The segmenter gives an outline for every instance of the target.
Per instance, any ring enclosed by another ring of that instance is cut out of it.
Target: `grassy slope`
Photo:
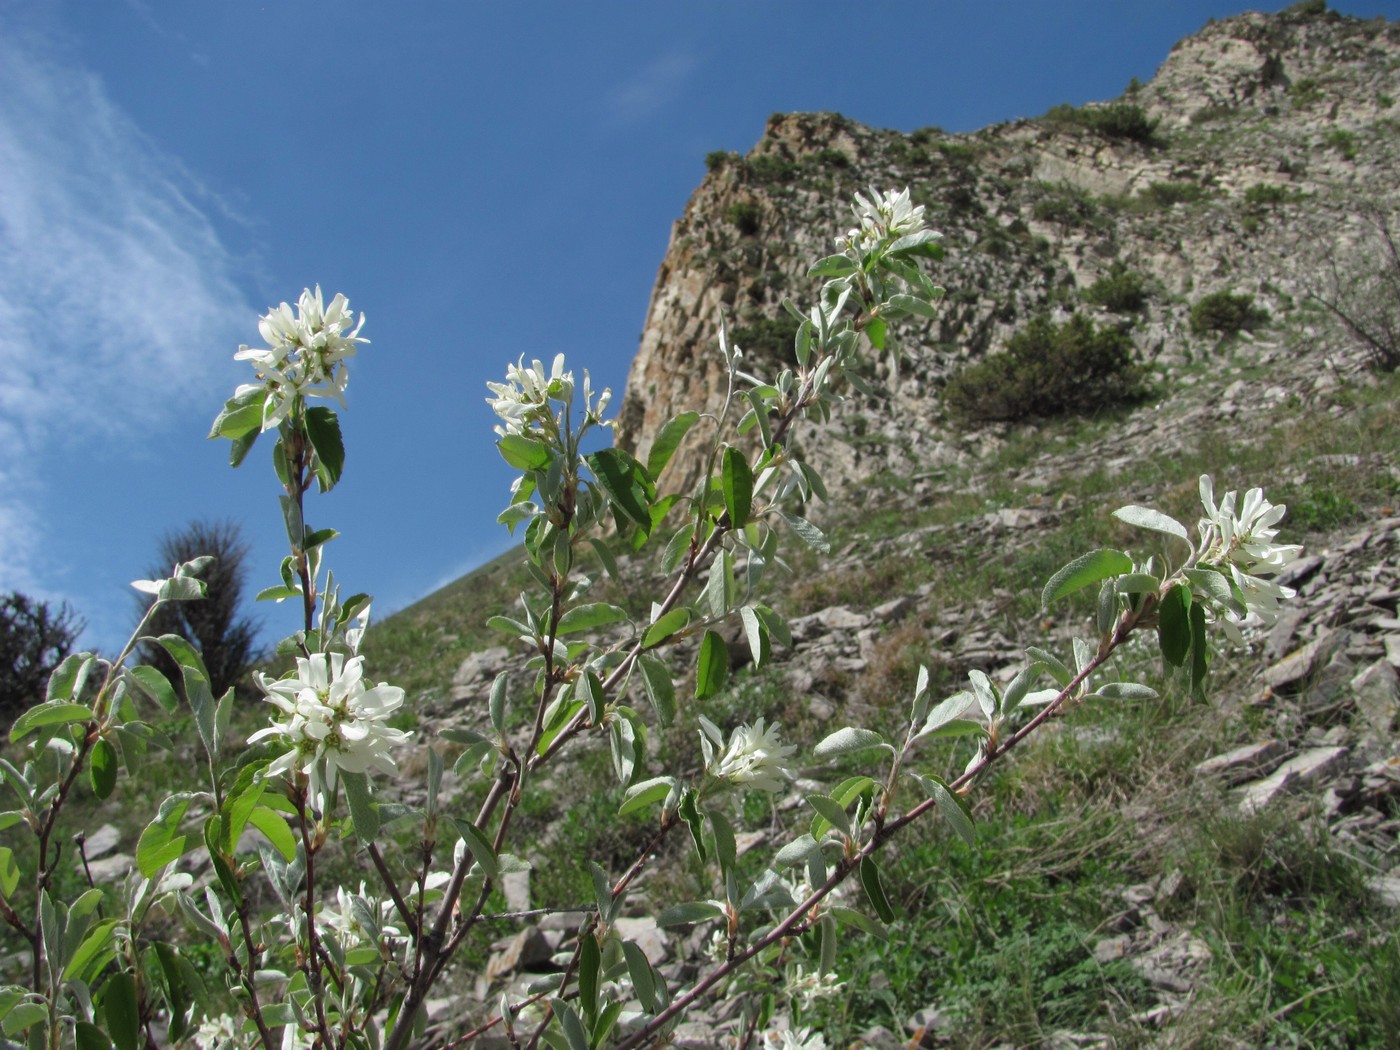
[[[1199,705],[1170,685],[1158,703],[1074,712],[997,774],[977,797],[981,839],[973,851],[931,826],[897,846],[888,877],[904,918],[891,949],[857,937],[844,946],[849,995],[813,1015],[838,1046],[874,1022],[897,1027],[918,1008],[937,1004],[948,1045],[1036,1044],[1054,1030],[1103,1033],[1118,1045],[1245,1046],[1262,1045],[1383,1046],[1400,1024],[1400,950],[1389,914],[1374,911],[1361,883],[1368,859],[1345,856],[1331,845],[1321,824],[1268,814],[1245,820],[1225,810],[1218,789],[1191,779],[1195,762],[1253,738],[1259,727],[1233,703]],[[895,478],[873,482],[859,513],[837,503],[816,515],[837,545],[886,552],[841,563],[795,551],[792,577],[777,583],[770,603],[791,617],[839,603],[867,608],[931,579],[941,607],[1009,591],[999,626],[1010,636],[1038,614],[1038,586],[1055,567],[1089,546],[1138,542],[1106,515],[1113,506],[1142,496],[1189,521],[1195,519],[1194,477],[1208,471],[1230,485],[1263,479],[1271,495],[1293,506],[1291,538],[1317,542],[1330,530],[1393,510],[1400,493],[1366,464],[1307,471],[1315,456],[1362,451],[1400,456],[1400,380],[1342,387],[1325,405],[1290,402],[1246,433],[1228,425],[1199,433],[1196,448],[1145,457],[1114,478],[1095,470],[1072,481],[1076,504],[1028,548],[1007,558],[958,542],[959,526],[993,509],[1026,505],[1036,494],[1004,479],[1048,452],[1110,444],[1120,420],[1066,421],[1013,431],[994,456],[924,500],[906,496]],[[436,700],[460,657],[480,644],[501,644],[480,626],[486,611],[507,607],[524,580],[508,555],[376,627],[370,638],[377,671]],[[1172,875],[1188,887],[1162,907],[1211,949],[1188,1011],[1172,1014],[1164,1032],[1140,1014],[1159,999],[1140,974],[1122,961],[1096,962],[1092,946],[1127,923],[1122,890]],[[561,821],[548,797],[522,811],[521,837],[546,834],[563,855],[625,858],[646,833],[645,825],[614,818],[619,793],[603,755],[591,754],[567,778],[571,812]],[[827,695],[877,703],[862,713],[892,727],[902,713],[919,662],[931,662],[947,688],[958,688],[957,654],[932,652],[926,635],[938,612],[930,608],[887,630],[869,667],[854,677],[834,675],[822,685]],[[776,716],[805,748],[840,721],[817,720],[777,675],[743,675],[705,711],[711,718]],[[589,896],[584,875],[572,867],[537,872],[535,902],[557,904]],[[654,741],[663,757],[693,763],[694,712]],[[661,881],[682,894],[698,890],[692,863],[679,854]],[[912,550],[898,538],[936,523],[939,539]],[[746,799],[742,815],[762,821],[762,800]],[[1152,681],[1157,662],[1143,656],[1135,669]],[[1216,687],[1229,696],[1229,670]]]

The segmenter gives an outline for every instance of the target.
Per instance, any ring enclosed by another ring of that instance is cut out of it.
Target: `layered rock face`
[[[951,136],[931,127],[908,134],[872,129],[832,114],[776,114],[750,154],[711,154],[709,173],[674,226],[620,411],[618,443],[643,458],[658,427],[679,411],[722,405],[727,380],[717,341],[721,317],[756,370],[773,372],[791,359],[792,326],[779,306],[785,296],[808,303],[817,288],[804,272],[849,224],[848,203],[857,190],[908,187],[946,239],[948,257],[935,276],[950,289],[939,320],[918,328],[900,324],[898,354],[868,363],[882,398],[846,402],[819,447],[803,451],[832,481],[851,481],[887,467],[916,472],[962,459],[976,441],[946,425],[937,394],[946,377],[964,364],[996,351],[1032,317],[1095,310],[1083,292],[1117,267],[1146,276],[1147,304],[1131,318],[1136,351],[1170,383],[1211,344],[1189,333],[1188,311],[1204,295],[1221,289],[1250,295],[1277,320],[1296,315],[1325,250],[1359,236],[1358,212],[1371,205],[1395,208],[1400,149],[1400,25],[1300,9],[1276,15],[1247,14],[1210,24],[1176,46],[1149,83],[1132,86],[1118,100]],[[699,476],[711,432],[698,427],[669,470],[666,487],[683,491]],[[1319,329],[1305,351],[1324,356],[1341,348]],[[1145,118],[1151,130],[1106,119],[1113,115]]]

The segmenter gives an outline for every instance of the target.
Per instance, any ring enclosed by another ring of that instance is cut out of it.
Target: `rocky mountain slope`
[[[1308,298],[1363,257],[1366,209],[1400,206],[1400,25],[1346,18],[1308,2],[1276,16],[1250,14],[1210,24],[1174,48],[1154,77],[1113,101],[958,135],[871,130],[833,114],[776,115],[749,155],[719,154],[673,231],[621,409],[618,442],[643,458],[662,422],[683,409],[719,407],[726,380],[716,340],[721,316],[758,372],[792,354],[780,300],[813,292],[804,270],[849,224],[845,204],[856,190],[909,186],[949,246],[935,276],[950,290],[938,321],[899,331],[898,356],[870,363],[879,397],[851,397],[805,454],[824,473],[834,498],[812,515],[835,541],[830,556],[795,554],[771,604],[791,619],[793,643],[760,675],[743,668],[745,645],[731,637],[735,673],[721,708],[777,720],[804,747],[841,725],[897,720],[921,662],[944,693],[961,687],[972,667],[1006,682],[1029,644],[1061,651],[1082,627],[1082,612],[1039,609],[1039,587],[1053,570],[1088,547],[1139,542],[1107,517],[1121,503],[1147,503],[1192,521],[1196,475],[1213,471],[1223,487],[1260,483],[1291,508],[1285,535],[1308,546],[1287,580],[1300,594],[1276,626],[1252,638],[1251,652],[1217,655],[1215,696],[1203,706],[1161,682],[1154,652],[1130,654],[1128,672],[1163,687],[1161,707],[1070,711],[977,796],[979,850],[925,854],[919,841],[896,848],[891,884],[905,905],[895,947],[864,957],[858,938],[842,948],[846,1006],[821,1015],[830,1046],[1394,1046],[1400,1003],[1400,944],[1393,935],[1400,898],[1400,680],[1400,381],[1372,373],[1348,335]],[[1083,419],[968,425],[952,420],[938,396],[952,374],[998,351],[1033,318],[1081,313],[1125,330],[1155,379],[1151,404]],[[517,654],[477,628],[483,607],[514,598],[505,563],[390,619],[371,636],[378,672],[418,690],[423,740],[449,727],[483,728],[485,691]],[[548,862],[598,847],[581,837],[587,816],[609,825],[617,806],[611,771],[572,768],[549,786],[569,804],[522,820],[538,869],[505,889],[512,910],[558,907],[583,892]],[[577,943],[578,917],[564,912],[502,937],[477,986],[433,1005],[440,1020],[563,965]],[[709,934],[657,930],[638,908],[628,932],[675,983],[697,974]],[[1257,328],[1227,336],[1192,324],[1193,307],[1216,291],[1252,297]],[[646,554],[623,558],[617,601],[649,599],[661,577]],[[707,1048],[733,1019],[725,1002],[693,1017],[675,1043]],[[1094,290],[1122,275],[1141,275],[1141,302],[1126,303]],[[700,469],[683,445],[662,484],[683,491]],[[800,780],[778,807],[796,810],[814,783]],[[959,940],[958,915],[971,915],[986,937]],[[759,829],[743,845],[760,853],[782,844]],[[1009,958],[1010,977],[987,978],[987,959]],[[1060,1008],[1077,981],[1086,983],[1076,1009]],[[690,725],[673,734],[678,749],[694,743]],[[1080,909],[1057,926],[1066,899]]]
[[[1157,368],[1170,400],[1217,340],[1190,333],[1189,310],[1204,294],[1224,290],[1249,295],[1296,337],[1280,360],[1268,361],[1273,380],[1264,391],[1246,385],[1237,401],[1302,393],[1343,347],[1301,309],[1329,250],[1358,237],[1357,213],[1367,205],[1395,206],[1400,142],[1400,24],[1357,20],[1305,3],[1278,15],[1248,14],[1212,23],[1176,46],[1149,83],[1131,85],[1120,99],[951,136],[931,127],[908,134],[867,128],[834,114],[777,114],[749,155],[711,154],[710,171],[673,228],[620,412],[619,444],[644,454],[659,425],[682,409],[718,405],[725,385],[716,332],[722,315],[745,352],[769,363],[790,358],[792,328],[777,305],[788,295],[802,303],[815,289],[803,266],[830,251],[834,237],[848,226],[847,201],[858,190],[907,186],[945,236],[949,256],[936,275],[949,290],[939,321],[900,337],[902,359],[873,364],[884,398],[852,401],[837,416],[837,440],[807,454],[833,478],[857,480],[881,468],[919,470],[967,461],[982,439],[947,425],[937,393],[954,370],[1001,348],[1031,317],[1105,310],[1086,302],[1086,293],[1099,279],[1124,271],[1145,277],[1146,303],[1132,318],[1136,352]],[[677,488],[695,477],[698,467],[682,453],[670,468]]]

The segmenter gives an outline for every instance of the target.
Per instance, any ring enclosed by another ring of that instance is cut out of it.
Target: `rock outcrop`
[[[962,136],[927,128],[909,134],[868,128],[834,114],[776,114],[750,154],[711,154],[709,173],[672,229],[619,415],[618,443],[643,457],[658,426],[683,409],[720,407],[726,389],[717,331],[721,317],[758,370],[771,371],[791,357],[792,326],[778,306],[785,297],[808,301],[815,289],[803,266],[830,251],[835,236],[850,224],[846,205],[857,190],[908,186],[946,240],[948,256],[935,275],[950,289],[938,321],[899,333],[899,359],[870,361],[871,378],[884,388],[881,401],[851,400],[836,415],[835,440],[804,451],[817,468],[840,482],[886,467],[937,466],[965,458],[964,438],[943,419],[937,391],[951,371],[998,348],[1031,317],[1089,309],[1083,291],[1117,266],[1147,276],[1148,299],[1132,330],[1138,354],[1156,365],[1170,387],[1211,342],[1189,334],[1189,307],[1204,294],[1227,289],[1245,294],[1312,343],[1312,370],[1341,346],[1307,325],[1299,313],[1322,250],[1357,237],[1356,212],[1369,205],[1395,206],[1400,138],[1400,25],[1302,9],[1277,15],[1247,14],[1212,23],[1174,48],[1153,79],[1114,101],[1076,111],[1064,107]],[[668,485],[684,492],[699,475],[707,433],[699,428],[669,467]],[[1095,127],[1089,114],[1112,107],[1135,108],[1156,128],[1150,135]]]

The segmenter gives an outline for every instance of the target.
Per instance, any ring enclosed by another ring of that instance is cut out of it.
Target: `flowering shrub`
[[[319,289],[261,318],[266,350],[239,349],[259,380],[239,387],[213,424],[238,466],[261,434],[269,434],[290,552],[261,599],[300,602],[303,626],[280,646],[296,664],[282,679],[258,675],[272,717],[242,745],[231,732],[232,692],[215,698],[198,651],[174,634],[153,639],[179,664],[185,700],[153,668],[124,666],[157,607],[202,596],[199,561],[135,585],[154,599],[149,616],[115,662],[79,653],[53,673],[46,701],[18,719],[10,736],[27,750],[22,767],[0,763],[16,807],[0,815],[0,829],[31,839],[24,854],[0,847],[0,917],[28,943],[30,983],[0,989],[0,1027],[34,1047],[131,1050],[164,1042],[216,1047],[401,1049],[422,1029],[426,999],[471,938],[486,938],[492,889],[527,864],[510,853],[513,815],[569,743],[608,749],[622,794],[620,813],[654,812],[655,832],[630,863],[609,869],[588,860],[596,897],[565,968],[450,1034],[454,1046],[499,1029],[517,1046],[629,1048],[664,1043],[688,1008],[705,997],[732,996],[740,1005],[734,1044],[821,1050],[826,1039],[803,1023],[815,1000],[842,987],[833,966],[840,929],[883,935],[894,914],[881,883],[880,848],[914,821],[934,812],[970,844],[976,835],[966,795],[985,771],[1071,701],[1124,701],[1153,694],[1143,685],[1094,680],[1131,635],[1154,630],[1165,659],[1202,689],[1211,622],[1233,632],[1270,618],[1290,591],[1268,580],[1298,555],[1275,539],[1281,513],[1255,489],[1217,501],[1207,477],[1196,543],[1184,525],[1148,507],[1123,507],[1119,519],[1170,538],[1175,562],[1101,548],[1072,561],[1045,585],[1045,604],[1096,584],[1095,630],[1063,656],[1031,646],[1023,669],[1001,687],[974,670],[967,689],[936,701],[923,670],[898,737],[848,725],[825,737],[803,763],[861,762],[864,772],[803,795],[804,808],[760,875],[740,865],[726,789],[786,790],[797,751],[762,714],[727,731],[701,716],[698,772],[676,768],[645,779],[649,730],[677,719],[677,641],[696,639],[695,696],[702,701],[721,690],[730,665],[721,622],[736,617],[756,666],[770,661],[773,641],[790,642],[782,616],[759,600],[758,589],[786,534],[824,551],[826,537],[794,508],[825,494],[820,476],[787,442],[799,422],[823,423],[867,345],[884,349],[891,321],[933,314],[941,292],[921,269],[942,250],[907,191],[856,197],[854,226],[810,272],[825,281],[814,306],[792,306],[794,366],[760,377],[722,331],[729,394],[718,414],[683,413],[659,431],[645,464],[618,448],[583,453],[587,431],[604,426],[608,398],[556,360],[510,365],[504,383],[488,383],[501,456],[518,472],[501,523],[520,528],[534,586],[511,613],[491,617],[533,677],[525,696],[513,696],[503,673],[482,699],[482,729],[444,729],[435,742],[461,748],[453,772],[478,788],[475,814],[443,800],[444,754],[428,742],[422,805],[392,801],[376,782],[399,771],[394,752],[411,734],[389,726],[404,691],[372,680],[360,649],[371,611],[367,594],[342,595],[323,559],[335,530],[306,523],[306,493],[338,484],[346,456],[335,411],[308,398],[345,399],[349,359],[365,341],[343,295],[324,307]],[[147,748],[171,746],[160,726],[188,706],[201,754],[193,783],[168,793],[140,836],[134,873],[121,888],[60,893],[57,825],[81,777],[99,799],[111,795],[121,771],[138,778]],[[673,902],[656,916],[662,926],[710,924],[710,959],[693,982],[674,988],[616,922],[640,875],[672,833],[688,833],[713,888],[709,898]],[[588,595],[594,581],[579,567],[586,549],[611,573],[615,545],[653,546],[670,580],[642,619]],[[681,440],[698,426],[708,437],[710,475],[691,493],[660,494],[656,481]],[[324,853],[333,841],[364,852],[377,878],[354,891],[325,884]],[[172,919],[216,947],[218,964],[201,972],[189,947],[163,939]],[[750,973],[782,974],[782,998],[754,994]],[[196,887],[189,857],[198,854],[211,876]],[[734,434],[751,431],[759,451],[743,452]]]

